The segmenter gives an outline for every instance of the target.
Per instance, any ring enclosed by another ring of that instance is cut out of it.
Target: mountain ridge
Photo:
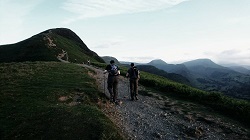
[[[197,59],[189,61],[182,63],[183,64],[188,67],[198,66],[201,65],[199,66],[209,67],[215,68],[219,68],[223,67],[215,63],[211,60],[209,59],[204,58],[202,59]]]
[[[250,88],[250,76],[236,71],[231,69],[227,67],[222,66],[213,62],[212,60],[208,59],[198,59],[190,61],[185,62],[181,64],[168,64],[163,61],[159,59],[155,59],[147,64],[152,65],[167,72],[179,74],[187,78],[190,82],[193,87],[204,90],[209,91],[214,91],[221,92],[229,96],[235,97],[236,98],[245,99],[249,100],[250,98],[250,92],[249,94]]]
[[[35,61],[58,61],[58,57],[59,57],[66,61],[82,63],[85,62],[89,59],[93,62],[104,62],[104,60],[100,57],[93,51],[89,49],[86,45],[80,38],[78,35],[69,29],[65,28],[53,28],[42,32],[35,35],[27,39],[14,44],[2,45],[0,47],[0,62],[12,62]]]

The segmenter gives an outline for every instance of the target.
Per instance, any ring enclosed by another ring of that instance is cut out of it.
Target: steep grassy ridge
[[[23,63],[1,63],[0,66],[0,123],[0,139],[122,139],[122,138],[108,118],[100,111],[96,105],[97,101],[105,101],[104,95],[97,91],[94,79],[90,78],[88,74],[89,70],[80,67],[72,64],[59,63],[55,62],[27,62]]]
[[[57,56],[63,52],[67,53],[67,59],[65,55],[62,59],[72,62],[76,62],[80,63],[85,62],[89,59],[92,62],[104,62],[102,58],[98,56],[95,52],[91,51],[84,43],[74,32],[69,29],[63,28],[54,28],[56,29],[51,29],[35,35],[30,38],[20,42],[13,44],[0,46],[0,62],[12,62],[35,61],[58,61]]]

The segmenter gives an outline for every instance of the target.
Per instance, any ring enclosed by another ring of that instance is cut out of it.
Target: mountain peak
[[[153,60],[147,64],[155,64],[162,65],[166,65],[167,63],[161,59],[157,59]]]
[[[212,67],[214,68],[223,67],[213,62],[212,60],[204,58],[205,59],[198,59],[186,62],[183,63],[184,65],[188,67],[197,66]]]
[[[91,51],[81,39],[76,33],[71,30],[67,28],[52,28],[54,29],[49,29],[41,33],[41,34],[48,33],[54,33],[58,35],[68,39],[71,40],[75,41],[75,42],[79,43],[81,48],[88,52]]]
[[[91,51],[76,33],[69,29],[65,28],[52,28],[54,29],[49,29],[20,42],[14,44],[4,45],[0,46],[0,62],[11,62],[34,61],[57,61],[61,59],[67,61],[73,62],[80,63],[86,62],[88,60],[102,62],[104,62],[103,59],[98,56],[95,52]]]
[[[114,60],[115,64],[120,64],[120,63],[115,57],[109,56],[102,56],[101,58],[106,62],[104,63],[110,64],[110,61],[113,60]]]

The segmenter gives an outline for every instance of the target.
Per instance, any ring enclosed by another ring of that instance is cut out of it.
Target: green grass
[[[104,95],[98,91],[94,81],[88,74],[88,70],[73,64],[69,64],[54,62],[26,62],[22,63],[0,63],[0,125],[0,139],[122,139],[122,137],[117,130],[112,122],[101,112],[96,104],[98,99],[105,100]],[[77,105],[73,106],[70,105],[75,95],[81,95],[81,103]],[[64,101],[59,101],[59,97],[68,97],[68,100]]]
[[[104,61],[99,58],[101,57],[93,55],[93,52],[87,52],[80,47],[83,44],[79,44],[79,43],[61,36],[59,36],[55,34],[54,33],[52,37],[53,37],[56,43],[58,48],[61,48],[56,50],[58,52],[55,54],[61,53],[61,49],[66,50],[68,54],[70,63],[71,62],[75,62],[75,58],[77,62],[77,63],[81,63],[85,62],[86,64],[87,60],[90,60],[90,62],[95,62],[100,61],[100,62]]]

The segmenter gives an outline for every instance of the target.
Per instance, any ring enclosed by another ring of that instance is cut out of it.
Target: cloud
[[[145,56],[143,57],[121,57],[121,60],[124,61],[132,62],[143,63],[148,63],[153,60],[156,59],[160,59],[155,57],[149,56]],[[118,60],[120,60],[119,58]]]
[[[66,0],[66,2],[64,2],[62,7],[63,9],[72,13],[76,15],[64,21],[64,23],[69,23],[74,22],[81,19],[106,16],[121,14],[126,14],[144,12],[153,11],[172,7],[181,3],[188,0],[81,0],[83,1],[75,0]]]
[[[232,63],[239,64],[250,65],[250,49],[248,48],[246,49],[236,49],[226,50],[218,53],[215,57],[219,63]]]
[[[115,37],[117,38],[107,39],[102,41],[101,40],[99,44],[95,45],[96,46],[92,48],[105,49],[103,48],[107,49],[105,48],[119,47],[123,45],[125,41],[125,39],[121,37]]]
[[[231,56],[236,55],[241,52],[240,50],[232,49],[230,50],[226,50],[221,52],[220,54],[223,56]]]

